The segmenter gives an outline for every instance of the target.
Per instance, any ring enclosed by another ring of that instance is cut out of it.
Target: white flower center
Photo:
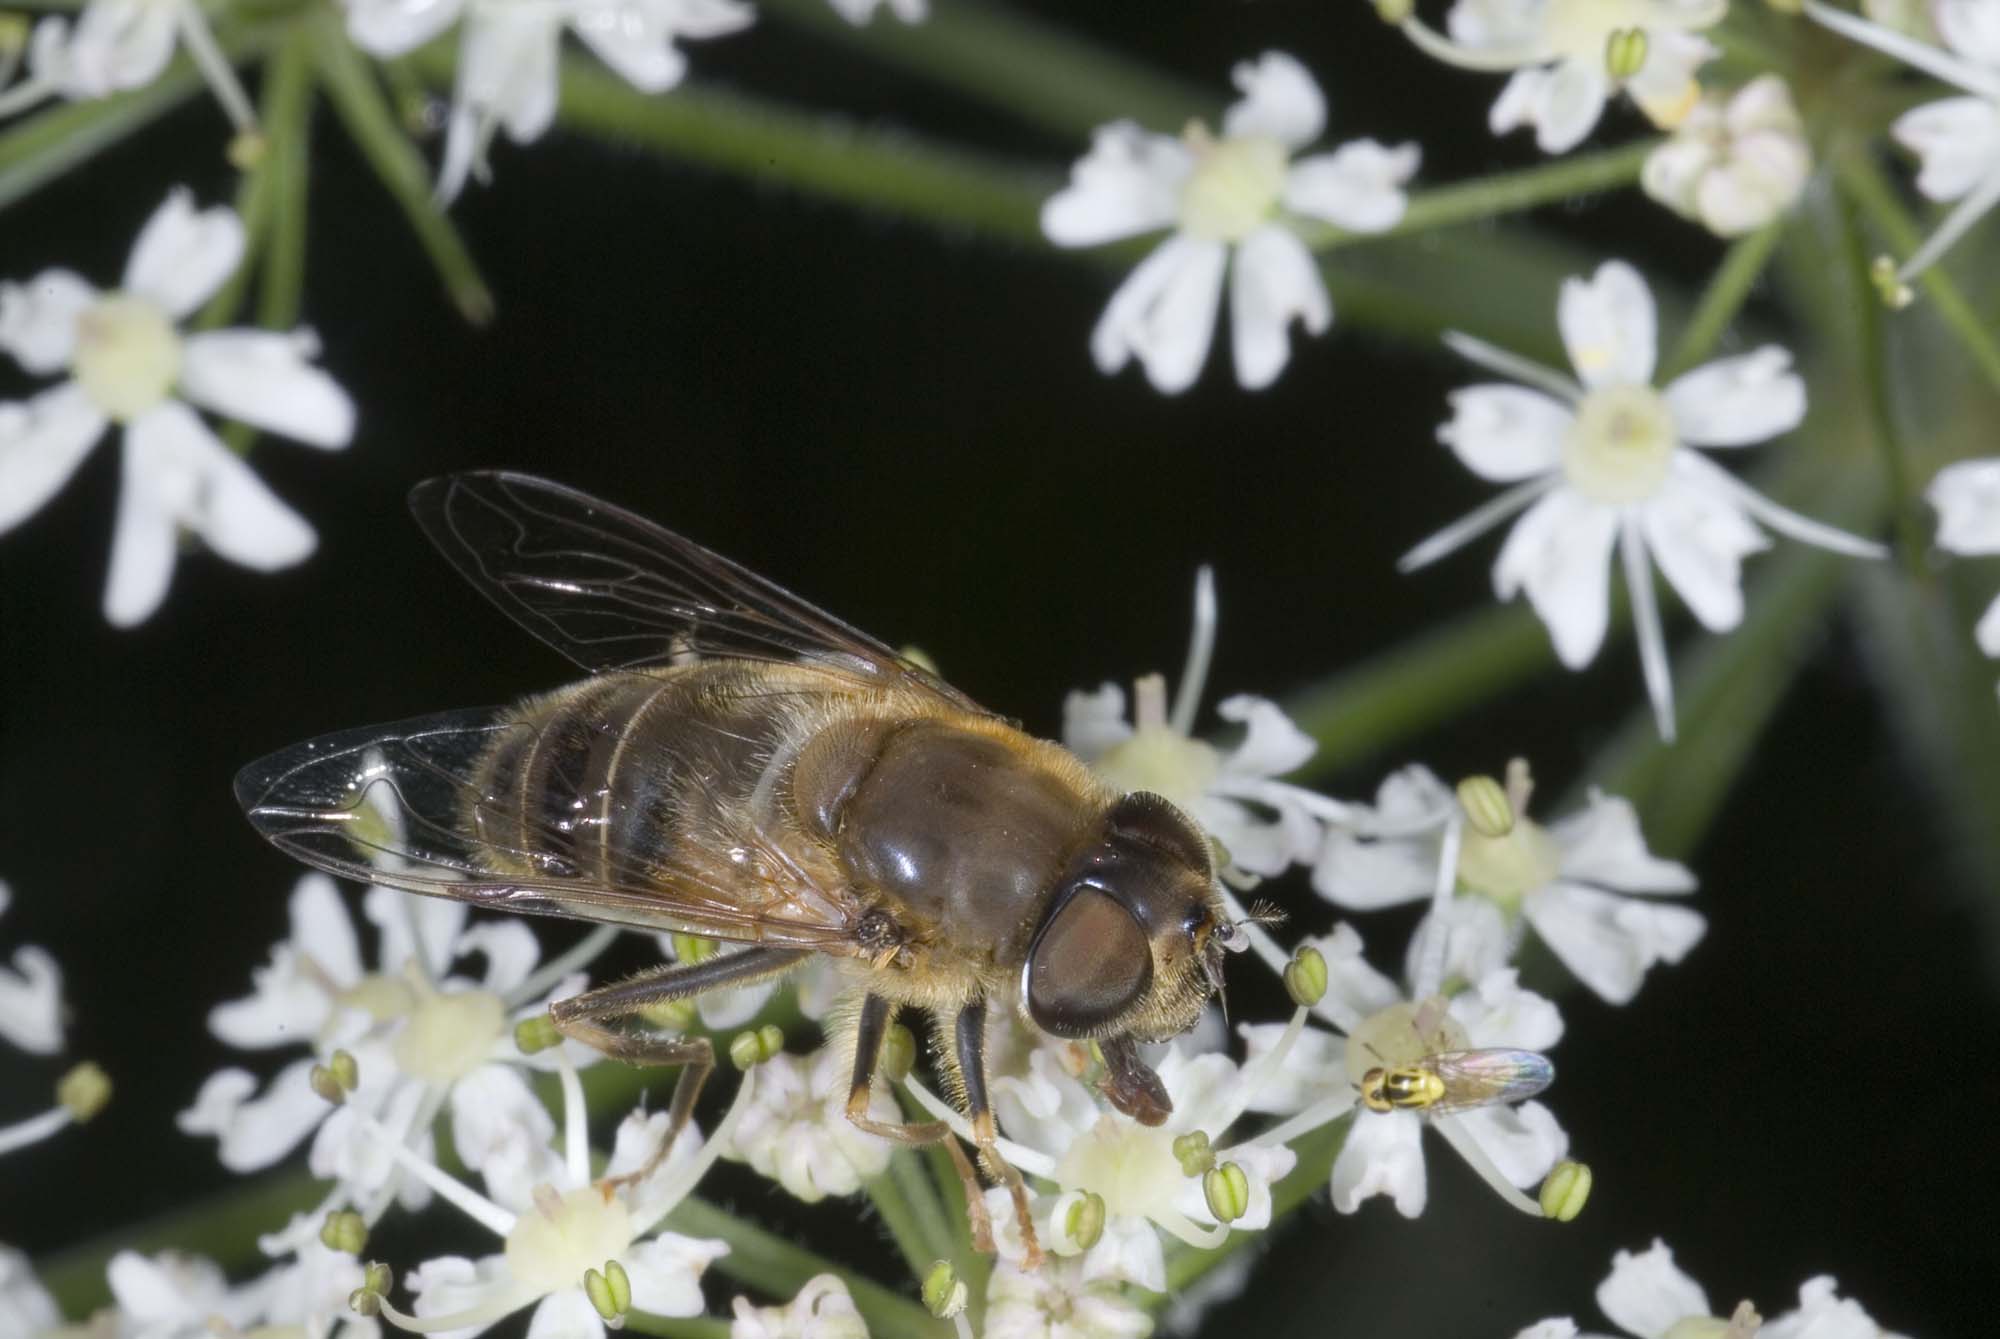
[[[1145,790],[1164,796],[1185,810],[1193,810],[1220,772],[1220,753],[1206,742],[1181,735],[1165,724],[1141,724],[1131,737],[1112,747],[1095,763],[1095,769],[1109,784],[1123,791]]]
[[[1199,238],[1232,242],[1241,241],[1270,217],[1278,205],[1288,167],[1288,155],[1282,143],[1265,136],[1246,136],[1214,141],[1202,125],[1190,126],[1184,137],[1197,162],[1182,189],[1179,220],[1184,231]]]
[[[1402,1000],[1368,1017],[1351,1033],[1345,1049],[1345,1063],[1350,1081],[1359,1088],[1369,1069],[1413,1066],[1433,1054],[1470,1049],[1470,1039],[1460,1024],[1441,1008],[1431,1007],[1425,1019],[1429,1031],[1419,1030],[1418,1017],[1425,1003]]]
[[[1104,1200],[1107,1214],[1146,1217],[1171,1203],[1185,1174],[1172,1149],[1173,1137],[1162,1128],[1146,1127],[1129,1120],[1115,1120],[1104,1116],[1086,1137],[1076,1140],[1066,1152],[1055,1177],[1061,1186],[1097,1192]]]
[[[1678,443],[1672,416],[1663,396],[1648,386],[1623,385],[1602,387],[1584,395],[1564,443],[1562,463],[1567,482],[1593,501],[1614,505],[1641,501],[1653,495],[1664,481]]]
[[[622,1256],[633,1243],[632,1221],[623,1200],[592,1185],[559,1196],[545,1184],[535,1190],[535,1208],[521,1215],[505,1241],[505,1259],[512,1278],[544,1295],[579,1286],[587,1270],[603,1268],[606,1261]]]
[[[181,341],[166,313],[150,300],[113,293],[99,300],[79,315],[73,367],[77,380],[91,400],[114,421],[127,423],[163,401],[179,376],[182,359]]]
[[[1510,908],[1517,907],[1522,897],[1551,883],[1561,869],[1561,849],[1553,837],[1541,826],[1518,814],[1510,831],[1504,836],[1490,838],[1468,824],[1462,836],[1456,878],[1465,888]]]
[[[394,1042],[393,1053],[397,1066],[410,1075],[432,1083],[449,1084],[484,1062],[506,1025],[506,1010],[501,1000],[489,991],[471,990],[447,994],[432,994],[418,1003]]]

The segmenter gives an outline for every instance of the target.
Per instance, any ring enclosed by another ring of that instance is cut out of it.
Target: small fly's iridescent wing
[[[1428,1114],[1441,1115],[1497,1104],[1511,1104],[1531,1098],[1546,1089],[1554,1080],[1554,1066],[1545,1056],[1531,1051],[1502,1048],[1491,1048],[1440,1053],[1427,1057],[1422,1065],[1436,1074],[1444,1086],[1444,1095],[1426,1109]]]

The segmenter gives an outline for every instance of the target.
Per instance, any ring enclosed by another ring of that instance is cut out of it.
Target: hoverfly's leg
[[[973,1165],[945,1122],[908,1123],[879,1121],[868,1114],[872,1085],[893,1011],[888,999],[871,993],[865,997],[856,1025],[853,1075],[845,1110],[847,1120],[860,1130],[913,1147],[943,1143],[964,1186],[973,1249],[989,1254],[994,1251],[990,1220],[983,1201],[983,1189]]]
[[[604,1021],[630,1015],[646,1008],[782,972],[807,957],[805,950],[753,948],[738,953],[717,955],[697,963],[669,964],[643,972],[629,979],[553,1003],[548,1013],[561,1034],[590,1046],[606,1056],[636,1066],[684,1066],[674,1085],[667,1128],[656,1150],[638,1170],[607,1183],[613,1185],[643,1182],[663,1163],[690,1118],[701,1089],[715,1065],[713,1047],[707,1037],[671,1038],[629,1033],[604,1025]]]
[[[976,1001],[962,1008],[955,1023],[956,1053],[964,1087],[967,1110],[982,1166],[1009,1190],[1025,1252],[1024,1267],[1032,1270],[1041,1264],[1042,1255],[1032,1223],[1026,1186],[1019,1172],[997,1149],[998,1131],[988,1095],[984,1057],[986,1007],[983,1001]]]

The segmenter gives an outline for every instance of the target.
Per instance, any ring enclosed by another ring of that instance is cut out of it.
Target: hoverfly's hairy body
[[[991,1244],[974,1173],[944,1124],[884,1125],[866,1114],[881,1045],[898,1007],[923,1007],[936,1017],[946,1080],[967,1111],[984,1163],[1010,1187],[1032,1259],[1036,1253],[1020,1175],[999,1159],[982,1058],[989,1003],[1056,1037],[1096,1039],[1105,1061],[1104,1092],[1127,1115],[1158,1125],[1171,1103],[1136,1047],[1186,1030],[1220,981],[1222,953],[1242,938],[1224,918],[1210,846],[1198,827],[1159,796],[1112,792],[1062,747],[1031,738],[876,641],[696,544],[575,491],[524,476],[482,473],[429,481],[411,495],[419,521],[455,566],[502,609],[593,676],[501,710],[455,712],[310,740],[243,769],[236,792],[255,826],[285,851],[336,874],[474,904],[733,940],[745,950],[656,969],[551,1006],[559,1029],[629,1062],[687,1066],[674,1092],[669,1146],[714,1060],[708,1041],[631,1033],[616,1024],[651,1005],[786,972],[820,952],[841,963],[855,999],[835,1013],[835,1043],[854,1048],[848,1118],[861,1128],[909,1143],[945,1141],[966,1180],[976,1239]]]

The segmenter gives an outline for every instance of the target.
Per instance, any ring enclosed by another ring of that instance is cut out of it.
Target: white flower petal
[[[2000,69],[2000,9],[1988,0],[1932,0],[1931,14],[1940,36],[1953,51],[1980,64]]]
[[[1506,915],[1489,898],[1457,895],[1446,902],[1441,920],[1437,911],[1429,912],[1411,938],[1405,957],[1404,975],[1407,980],[1417,981],[1423,974],[1420,953],[1434,951],[1434,936],[1443,935],[1443,956],[1438,980],[1477,980],[1505,966],[1519,944],[1520,933],[1508,925]]]
[[[304,560],[317,544],[312,527],[273,494],[242,458],[229,450],[186,405],[168,399],[127,427],[125,450],[127,473],[122,492],[119,540],[124,540],[124,500],[140,494],[137,506],[191,530],[223,558],[258,571],[276,571]],[[156,531],[141,530],[142,538],[157,544]],[[119,569],[117,546],[114,547],[114,587]],[[157,579],[164,594],[164,572]],[[151,517],[141,525],[157,525]]]
[[[1578,1339],[1580,1331],[1572,1318],[1563,1317],[1542,1320],[1518,1332],[1514,1339]]]
[[[1169,394],[1181,392],[1195,383],[1211,344],[1227,258],[1227,246],[1220,242],[1177,235],[1164,242],[1138,265],[1114,294],[1091,337],[1092,353],[1101,372],[1114,373],[1135,355],[1140,359],[1154,388]]]
[[[1306,938],[1303,942],[1321,952],[1328,966],[1327,998],[1357,1017],[1365,1017],[1402,1000],[1402,994],[1396,983],[1373,967],[1363,955],[1363,946],[1358,932],[1345,922],[1339,922],[1328,936]]]
[[[1493,574],[1496,593],[1504,601],[1525,588],[1534,610],[1549,629],[1559,660],[1573,670],[1589,664],[1601,646],[1608,625],[1610,557],[1618,522],[1616,509],[1593,502],[1570,488],[1557,488],[1529,509],[1512,528],[1497,558]]]
[[[1065,746],[1087,762],[1094,761],[1134,735],[1133,727],[1125,720],[1125,696],[1118,684],[1106,683],[1094,692],[1075,690],[1066,695],[1063,706],[1062,740]]]
[[[1525,917],[1564,965],[1595,993],[1612,1004],[1627,1004],[1636,994],[1647,970],[1659,962],[1676,963],[1702,938],[1707,924],[1700,914],[1684,907],[1616,895],[1578,884],[1558,882],[1529,894],[1522,905]]]
[[[241,260],[245,242],[243,226],[234,211],[224,205],[197,212],[190,191],[177,187],[144,225],[128,261],[122,286],[126,292],[152,299],[176,319],[188,316],[227,280]]]
[[[450,1118],[454,1149],[468,1168],[481,1171],[494,1150],[513,1138],[524,1138],[533,1143],[546,1145],[556,1134],[555,1121],[515,1068],[498,1063],[481,1065],[452,1084],[450,1095]]]
[[[749,26],[756,11],[733,0],[681,0],[669,6],[653,0],[578,0],[570,19],[571,26],[603,62],[641,92],[658,93],[675,86],[684,78],[688,60],[675,46],[676,39],[720,36]]]
[[[605,1339],[607,1331],[603,1320],[580,1286],[568,1288],[549,1294],[535,1307],[527,1330],[526,1339]]]
[[[1792,369],[1790,353],[1778,346],[1766,346],[1751,353],[1708,363],[1675,379],[1663,392],[1680,440],[1693,445],[1709,447],[1741,446],[1763,441],[1796,428],[1806,415],[1806,393],[1803,381]]]
[[[0,1333],[26,1335],[54,1334],[62,1324],[62,1318],[53,1298],[39,1282],[26,1255],[10,1247],[0,1246]]]
[[[1720,53],[1715,46],[1694,33],[1654,26],[1646,31],[1646,53],[1641,69],[1624,83],[1625,92],[1658,127],[1670,130],[1680,125],[1700,102],[1701,90],[1694,73],[1697,68]]]
[[[152,82],[164,70],[174,51],[176,31],[176,6],[139,0],[91,0],[77,21],[66,49],[58,81],[65,95],[74,98],[100,98],[119,91],[138,88]]]
[[[1232,774],[1255,777],[1277,777],[1297,769],[1313,756],[1318,743],[1298,728],[1280,706],[1268,699],[1242,693],[1226,699],[1217,705],[1217,714],[1222,720],[1246,726],[1245,738],[1222,760],[1223,769]]]
[[[1645,504],[1639,518],[1647,549],[1669,582],[1704,626],[1715,632],[1729,631],[1740,623],[1743,612],[1741,558],[1769,547],[1769,541],[1732,499],[1672,479],[1659,493]]]
[[[391,58],[405,54],[438,36],[460,16],[466,0],[346,0],[347,29],[355,45],[372,55]]]
[[[1332,324],[1332,305],[1310,252],[1292,232],[1272,223],[1254,230],[1236,247],[1230,279],[1232,350],[1238,382],[1245,389],[1263,389],[1275,381],[1289,359],[1289,324],[1296,317],[1308,334],[1321,334]]]
[[[36,945],[25,945],[14,951],[12,970],[0,969],[0,1037],[20,1049],[36,1054],[53,1054],[61,1050],[63,1039],[63,1011],[60,968],[51,954]]]
[[[2000,554],[2000,456],[1958,461],[1939,470],[1926,491],[1925,497],[1938,514],[1937,544],[1948,551],[1968,555]]]
[[[361,977],[358,947],[348,912],[333,881],[323,873],[313,872],[302,876],[290,900],[290,938],[274,946],[270,966],[253,970],[253,994],[214,1006],[209,1015],[210,1031],[226,1044],[245,1049],[311,1042],[335,1006],[328,990],[354,985]]]
[[[1286,1023],[1240,1024],[1237,1030],[1245,1044],[1244,1076],[1257,1075],[1261,1080],[1247,1096],[1247,1110],[1280,1115],[1293,1114],[1350,1086],[1345,1065],[1345,1041],[1335,1033],[1312,1027],[1301,1031],[1279,1070],[1269,1071],[1261,1063],[1288,1029]]]
[[[1303,148],[1319,138],[1324,127],[1325,103],[1319,87],[1302,64],[1285,52],[1271,51],[1254,62],[1239,62],[1232,71],[1232,79],[1244,96],[1226,111],[1223,126],[1226,137],[1265,136],[1291,149]]]
[[[1506,384],[1482,384],[1456,390],[1447,397],[1454,417],[1438,429],[1438,437],[1472,472],[1489,481],[1510,483],[1547,473],[1560,467],[1563,444],[1575,418],[1571,407],[1537,390]]]
[[[507,5],[477,8],[466,21],[454,103],[495,116],[515,143],[529,143],[540,137],[553,120],[558,88],[557,66],[563,11],[557,8]]]
[[[1561,873],[1569,879],[1584,881],[1627,893],[1672,894],[1691,892],[1698,886],[1694,874],[1682,864],[1653,856],[1646,846],[1635,809],[1626,799],[1592,790],[1588,807],[1551,825],[1550,832],[1562,850]]]
[[[1181,192],[1192,167],[1192,156],[1178,139],[1150,132],[1130,121],[1119,121],[1097,128],[1090,152],[1073,166],[1069,185],[1049,198],[1041,209],[1041,229],[1052,243],[1066,247],[1092,246],[1168,226],[1177,218]]]
[[[428,977],[442,978],[459,954],[460,939],[469,913],[464,903],[450,899],[426,897],[378,886],[370,889],[363,899],[364,914],[382,933],[377,959],[383,975],[396,974],[415,958]]]
[[[212,1134],[218,1138],[218,1155],[225,1168],[239,1173],[260,1170],[284,1158],[334,1110],[310,1086],[309,1073],[314,1063],[309,1057],[288,1065],[275,1076],[262,1096],[253,1098],[254,1079],[241,1069],[226,1069],[210,1076],[198,1093],[193,1105],[176,1116],[178,1128],[190,1135]]]
[[[512,1279],[503,1256],[486,1256],[476,1262],[462,1257],[443,1257],[424,1261],[408,1274],[406,1282],[415,1300],[411,1308],[418,1317],[444,1316],[489,1306],[518,1295],[522,1306],[534,1297]],[[480,1325],[431,1333],[427,1339],[469,1339],[487,1329],[499,1318]]]
[[[669,1232],[636,1244],[621,1258],[631,1281],[634,1308],[667,1316],[689,1316],[701,1314],[705,1305],[699,1278],[708,1265],[729,1252],[728,1244],[718,1240],[696,1239]]]
[[[1450,1012],[1475,1048],[1501,1047],[1546,1052],[1560,1041],[1565,1025],[1553,1001],[1518,984],[1518,970],[1501,965],[1476,978],[1473,989],[1460,992],[1451,999]]]
[[[1612,88],[1604,72],[1602,58],[1566,60],[1552,66],[1516,70],[1489,112],[1489,128],[1497,135],[1525,125],[1534,126],[1538,148],[1548,154],[1561,154],[1578,145],[1597,124]]]
[[[176,559],[176,523],[166,500],[156,495],[153,481],[159,473],[141,450],[134,423],[128,429],[121,450],[124,475],[115,523],[112,553],[103,603],[104,616],[115,626],[130,627],[144,621],[158,608],[168,589]],[[139,422],[156,417],[157,410]]]
[[[459,955],[479,955],[486,959],[487,967],[481,981],[482,989],[497,995],[508,996],[525,982],[540,959],[540,946],[533,932],[520,919],[476,923],[466,928],[458,939]]]
[[[1427,1184],[1421,1144],[1422,1118],[1404,1110],[1382,1113],[1358,1111],[1332,1170],[1330,1187],[1333,1206],[1341,1213],[1354,1213],[1364,1199],[1380,1194],[1391,1196],[1398,1211],[1408,1218],[1420,1216],[1427,1201]]]
[[[1648,385],[1656,360],[1656,322],[1654,304],[1646,285],[1636,270],[1620,260],[1603,263],[1589,281],[1573,277],[1563,280],[1558,303],[1558,324],[1566,350],[1579,377],[1588,388],[1610,385]]]
[[[1987,608],[1975,628],[1975,639],[1984,654],[1990,657],[2000,657],[2000,598],[1996,598]]]
[[[1701,1286],[1673,1265],[1672,1252],[1657,1238],[1649,1250],[1639,1255],[1621,1250],[1615,1254],[1612,1272],[1596,1291],[1596,1299],[1602,1312],[1627,1333],[1640,1336],[1662,1336],[1682,1319],[1711,1317],[1710,1305]]]
[[[66,382],[42,392],[24,402],[0,402],[0,533],[4,533],[32,515],[64,485],[102,435],[108,421],[76,382]]]
[[[180,389],[190,400],[217,413],[322,448],[346,447],[352,436],[355,413],[352,401],[333,379],[307,361],[317,353],[317,342],[308,334],[235,329],[190,335],[184,342]]]
[[[74,354],[78,319],[99,296],[93,286],[79,276],[66,270],[51,268],[22,283],[0,284],[0,348],[12,355],[27,373],[50,376],[67,368]]]
[[[1798,1308],[1765,1323],[1758,1331],[1757,1339],[1893,1339],[1855,1300],[1838,1298],[1836,1281],[1831,1275],[1817,1275],[1800,1286]]]
[[[1412,142],[1391,148],[1370,140],[1357,140],[1343,145],[1334,152],[1300,159],[1289,169],[1281,198],[1287,209],[1323,220],[1352,232],[1369,233],[1384,231],[1400,221],[1408,204],[1403,188],[1420,164],[1420,148]]]
[[[2000,109],[1987,99],[1969,96],[1949,98],[1916,107],[1898,118],[1892,129],[1895,138],[1922,159],[1917,181],[1918,189],[1932,200],[1945,201],[1961,198],[2000,172]]]
[[[1513,1107],[1495,1106],[1464,1111],[1449,1117],[1468,1133],[1507,1181],[1518,1187],[1536,1186],[1568,1151],[1568,1138],[1546,1106],[1534,1100]]]
[[[1353,910],[1373,910],[1428,898],[1434,890],[1438,857],[1437,844],[1402,840],[1367,840],[1348,829],[1332,827],[1313,871],[1312,885],[1319,894],[1337,906]]]

